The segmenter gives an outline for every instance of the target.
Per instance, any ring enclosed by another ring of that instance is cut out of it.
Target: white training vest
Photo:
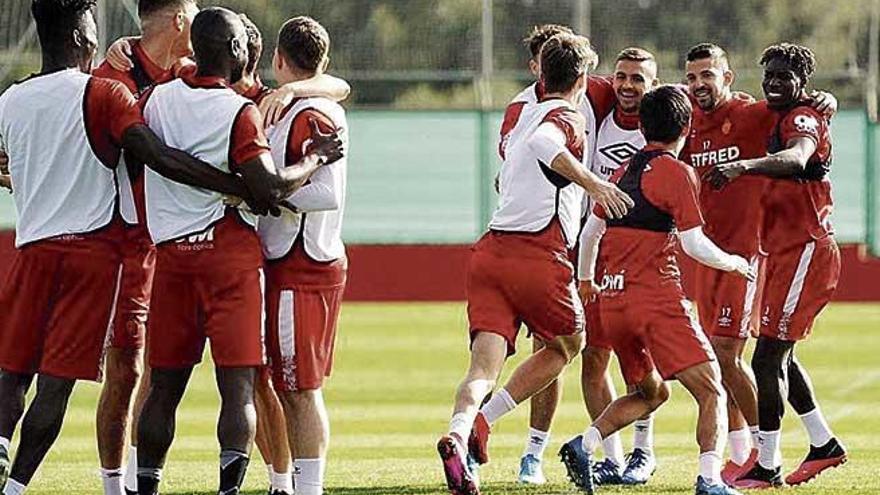
[[[341,232],[346,190],[347,160],[345,156],[338,161],[322,167],[311,176],[310,182],[287,198],[289,202],[300,209],[302,213],[294,213],[283,207],[281,217],[260,217],[258,231],[262,241],[264,255],[269,259],[278,259],[288,254],[298,236],[302,235],[304,248],[309,258],[326,263],[346,256]],[[273,160],[278,170],[285,166],[288,139],[294,120],[303,110],[314,109],[327,116],[338,130],[343,144],[343,152],[347,157],[349,140],[345,111],[340,105],[326,98],[308,98],[296,102],[280,122],[267,131],[271,147]],[[303,145],[304,149],[311,141],[307,141]]]
[[[13,85],[0,96],[0,147],[10,158],[10,172],[14,188],[13,196],[17,214],[15,247],[60,235],[88,233],[108,225],[113,219],[116,200],[115,172],[102,163],[91,146],[87,132],[84,108],[87,85],[91,77],[74,68],[34,77]]]
[[[542,165],[528,143],[529,139],[550,112],[560,108],[572,108],[568,102],[557,99],[525,106],[516,125],[509,133],[505,159],[501,169],[499,203],[488,226],[491,230],[521,232],[537,232],[547,227],[558,215],[568,247],[572,247],[577,240],[584,190],[578,185],[565,181],[566,185],[558,188],[545,173],[556,174],[549,169],[549,164]]]
[[[144,117],[148,125],[167,146],[179,149],[225,172],[230,172],[229,157],[234,122],[244,107],[252,103],[229,88],[192,88],[180,78],[172,81],[155,87],[144,108]],[[148,229],[155,244],[202,231],[223,217],[227,208],[220,193],[174,182],[147,168],[145,172],[145,191]],[[246,222],[252,225],[256,224],[256,216],[240,208],[239,213]]]
[[[619,167],[627,161],[647,144],[640,130],[629,130],[621,128],[615,120],[613,111],[602,121],[597,134],[595,148],[590,169],[602,178],[607,180]]]

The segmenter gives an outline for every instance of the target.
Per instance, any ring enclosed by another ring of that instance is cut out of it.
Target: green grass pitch
[[[446,494],[434,446],[447,424],[454,388],[464,372],[467,359],[464,304],[444,304],[346,304],[343,311],[335,373],[325,390],[333,427],[327,481],[328,495]],[[810,341],[800,347],[799,356],[810,371],[823,408],[834,430],[850,449],[850,463],[831,471],[808,485],[784,491],[791,494],[880,494],[880,367],[876,358],[880,345],[880,305],[835,304],[820,317]],[[528,407],[521,407],[496,425],[490,444],[492,462],[482,470],[485,494],[574,494],[555,455],[562,441],[582,431],[587,423],[576,374],[580,364],[577,360],[566,374],[563,403],[557,416],[545,461],[549,484],[535,489],[515,485],[518,460],[524,446]],[[178,415],[177,439],[173,445],[164,476],[163,494],[216,494],[217,447],[214,431],[218,406],[209,363],[200,365]],[[27,493],[76,495],[101,493],[94,434],[94,415],[98,387],[80,383],[74,396],[63,432]],[[675,385],[671,401],[657,412],[655,432],[660,468],[648,486],[635,489],[605,490],[601,493],[691,493],[696,470],[695,406],[682,387]],[[805,452],[808,440],[795,414],[789,409],[784,424],[783,447],[786,471],[792,469]],[[267,483],[265,470],[256,450],[246,484],[246,494],[264,494]],[[521,339],[519,352],[507,366],[506,374],[526,355],[531,343]],[[625,448],[631,446],[631,429],[623,432]]]

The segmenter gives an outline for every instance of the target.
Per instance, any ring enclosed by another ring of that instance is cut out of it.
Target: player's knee
[[[663,404],[668,401],[671,395],[670,387],[664,382],[661,380],[658,384],[640,389],[643,396],[648,402],[652,411],[657,409]]]
[[[593,383],[604,382],[606,377],[610,355],[610,350],[588,346],[582,351],[582,380],[588,382]]]
[[[560,339],[561,348],[567,361],[569,363],[585,348],[586,340],[584,332],[579,332],[579,333],[562,337]]]

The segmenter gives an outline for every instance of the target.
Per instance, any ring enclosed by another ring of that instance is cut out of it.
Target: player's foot
[[[758,449],[752,449],[749,458],[741,465],[737,464],[731,460],[728,460],[721,472],[722,481],[729,486],[733,486],[733,483],[741,476],[749,471],[757,463]]]
[[[478,464],[485,464],[489,461],[488,448],[488,439],[491,432],[491,428],[482,412],[476,415],[474,422],[468,441],[468,450],[470,455],[476,460]]]
[[[622,476],[623,470],[621,466],[612,459],[606,457],[603,461],[595,463],[592,467],[592,476],[595,485],[617,485],[622,484]]]
[[[583,447],[583,436],[579,435],[564,444],[559,451],[560,460],[564,464],[570,481],[586,493],[592,495],[594,492],[594,487],[591,464],[591,455]]]
[[[10,463],[9,456],[8,452],[4,446],[0,446],[0,489],[2,491],[6,484],[9,475],[10,467]]]
[[[847,454],[845,449],[835,437],[824,445],[820,447],[811,446],[808,454],[797,469],[785,477],[785,482],[790,485],[796,485],[808,482],[826,470],[843,464],[847,462]]]
[[[621,477],[623,485],[634,485],[645,484],[656,471],[656,460],[653,454],[636,447],[627,457],[627,464]]]
[[[437,445],[437,449],[441,459],[448,488],[452,495],[479,495],[479,491],[470,471],[467,466],[460,443],[452,436],[442,436]]]
[[[521,458],[518,480],[520,483],[527,484],[541,485],[546,483],[546,479],[543,473],[541,460],[531,454],[528,454]]]
[[[771,470],[763,467],[757,462],[748,472],[742,475],[733,484],[734,488],[747,489],[763,489],[779,487],[783,485],[781,473],[781,466]]]
[[[710,484],[701,476],[699,476],[696,481],[695,488],[695,495],[741,495],[741,493],[723,483]]]

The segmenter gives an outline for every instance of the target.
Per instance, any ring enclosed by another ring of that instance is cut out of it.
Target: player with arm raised
[[[563,461],[571,479],[581,489],[592,494],[593,484],[591,456],[605,437],[653,411],[669,398],[669,389],[664,380],[677,379],[694,397],[699,407],[697,438],[701,450],[696,494],[728,495],[738,493],[723,484],[720,474],[726,422],[725,395],[715,357],[707,338],[691,315],[681,285],[675,256],[678,237],[686,253],[703,263],[753,279],[748,262],[740,257],[723,252],[702,234],[702,218],[698,203],[698,180],[692,169],[676,159],[688,134],[691,106],[685,93],[673,86],[663,86],[646,94],[640,106],[640,123],[647,145],[615,173],[616,183],[635,200],[636,205],[623,220],[606,219],[602,209],[597,207],[585,226],[580,255],[581,269],[579,275],[589,294],[601,298],[600,311],[602,323],[620,363],[630,393],[613,401],[586,432],[565,444],[561,452]]]
[[[261,218],[259,228],[266,264],[267,347],[275,388],[281,396],[287,421],[290,450],[294,455],[294,486],[296,495],[322,495],[330,432],[328,416],[321,389],[332,368],[337,324],[346,280],[347,260],[341,236],[342,220],[345,203],[347,162],[343,158],[315,173],[307,184],[285,199],[288,207],[279,218]],[[274,161],[279,168],[295,165],[311,148],[316,136],[315,129],[338,132],[347,146],[347,126],[344,109],[328,98],[297,99],[268,134]],[[287,21],[280,29],[273,63],[276,79],[281,83],[310,79],[325,70],[329,59],[330,37],[322,25],[308,17],[296,17]]]
[[[585,38],[568,34],[559,34],[547,41],[541,50],[542,80],[546,93],[537,104],[526,106],[510,134],[501,175],[501,197],[486,234],[475,245],[468,274],[468,312],[471,341],[471,362],[467,375],[458,388],[448,434],[439,439],[438,446],[449,490],[453,495],[479,493],[474,475],[466,461],[467,454],[483,464],[487,459],[487,436],[470,437],[477,415],[489,425],[553,381],[583,348],[583,309],[574,284],[574,268],[569,259],[569,251],[574,245],[579,227],[585,183],[589,183],[589,172],[581,162],[584,149],[584,122],[576,106],[586,87],[588,67],[595,63],[596,57]],[[524,321],[532,335],[544,341],[545,347],[528,358],[481,409],[480,404],[492,390],[507,357],[514,352],[516,335]]]
[[[809,336],[813,322],[832,297],[839,278],[840,257],[830,220],[833,204],[829,176],[832,155],[829,125],[824,116],[810,106],[805,89],[817,65],[813,54],[807,47],[785,43],[768,47],[760,58],[764,69],[763,89],[767,105],[776,119],[769,133],[769,156],[716,165],[708,178],[715,187],[730,187],[754,173],[772,178],[763,200],[762,247],[768,254],[760,336],[751,362],[757,383],[760,436],[758,463],[735,482],[736,486],[747,488],[765,488],[782,485],[781,454],[779,448],[781,420],[784,413],[784,391],[787,387],[787,399],[801,418],[809,435],[811,447],[806,459],[784,481],[789,484],[805,483],[827,469],[846,462],[847,452],[831,431],[817,403],[811,382],[804,368],[793,354],[795,345]]]
[[[255,216],[243,209],[225,206],[223,195],[169,181],[147,170],[145,186],[148,227],[159,254],[147,347],[151,370],[151,386],[138,427],[138,492],[151,495],[157,493],[161,471],[174,434],[175,413],[195,365],[200,360],[206,339],[210,339],[222,405],[217,427],[220,446],[220,493],[238,493],[247,467],[255,428],[253,386],[256,368],[264,364],[261,250],[254,226]],[[287,197],[323,165],[339,158],[341,144],[336,136],[319,134],[315,151],[303,157],[296,166],[275,170],[256,106],[229,87],[240,79],[247,61],[247,31],[238,15],[221,7],[202,10],[192,23],[192,36],[197,72],[154,88],[144,103],[145,122],[164,140],[201,157],[218,169],[240,174],[251,192],[259,196]]]

